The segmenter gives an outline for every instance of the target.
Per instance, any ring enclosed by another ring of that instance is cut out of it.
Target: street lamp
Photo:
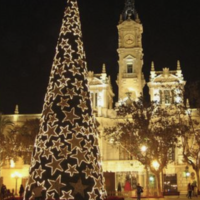
[[[185,172],[185,176],[186,180],[190,175],[189,168],[187,165],[185,168],[184,174]]]
[[[22,175],[18,172],[14,172],[14,173],[10,175],[12,176],[10,177],[15,178],[15,196],[17,196],[17,191],[18,185],[17,187],[18,179],[22,177]]]
[[[146,152],[147,148],[144,144],[142,147],[141,145],[141,150],[144,154]]]
[[[157,160],[153,160],[152,163],[152,165],[156,171],[159,169],[160,165]]]
[[[143,145],[142,145],[140,149],[143,156],[145,156],[145,162],[146,176],[146,195],[148,198],[149,192],[149,176],[147,164],[147,148],[148,150],[147,146]]]

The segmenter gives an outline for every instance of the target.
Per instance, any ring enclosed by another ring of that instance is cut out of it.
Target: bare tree
[[[181,128],[185,131],[179,131],[180,125],[180,119],[177,119],[177,112],[180,112],[179,108],[175,104],[163,107],[162,105],[153,102],[150,104],[145,104],[142,97],[136,102],[129,102],[117,108],[118,117],[121,118],[115,127],[105,128],[105,137],[114,144],[117,145],[129,154],[131,159],[135,159],[139,161],[154,174],[157,180],[157,187],[158,195],[162,194],[161,193],[160,174],[163,170],[169,163],[173,161],[172,155],[176,147],[180,147],[178,140],[179,137],[190,129],[185,123]],[[144,144],[149,150],[144,154],[141,150],[141,148]],[[179,115],[181,118],[185,118],[185,114],[183,112]],[[148,179],[147,184],[148,186]]]

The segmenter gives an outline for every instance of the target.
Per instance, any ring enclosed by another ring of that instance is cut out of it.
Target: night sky
[[[62,20],[64,9],[66,4],[66,0],[0,0],[0,105],[0,111],[6,114],[12,114],[17,103],[19,107],[20,114],[31,113],[41,113],[45,94],[48,83],[50,71],[53,60],[57,40]],[[188,1],[178,0],[136,0],[136,8],[143,26],[144,32],[142,37],[143,39],[144,64],[143,69],[147,83],[148,82],[151,65],[151,61],[154,61],[156,70],[162,70],[165,66],[175,71],[177,64],[177,60],[180,60],[185,80],[189,82],[197,80],[200,80],[200,7],[198,6],[199,0],[192,0]],[[105,63],[107,67],[107,72],[111,77],[114,91],[117,97],[117,87],[115,82],[118,70],[118,56],[116,51],[118,44],[117,26],[119,21],[119,17],[124,7],[125,0],[78,0],[81,18],[84,44],[88,66],[88,70],[92,70],[96,73],[100,73],[102,69],[102,64]]]

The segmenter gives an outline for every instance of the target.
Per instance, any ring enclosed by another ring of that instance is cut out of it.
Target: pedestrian
[[[197,182],[195,181],[193,181],[192,186],[193,187],[192,196],[198,197],[197,186]]]
[[[141,196],[142,191],[143,193],[143,188],[141,187],[139,183],[138,183],[136,188],[137,196],[137,200],[140,200]]]
[[[188,196],[187,194],[188,198],[190,198],[191,200],[192,196],[192,186],[189,182],[187,188],[188,192]]]
[[[21,184],[19,192],[21,198],[22,197],[23,197],[24,192],[24,188],[22,184]]]
[[[1,192],[1,196],[3,200],[6,196],[7,190],[7,189],[5,185],[3,184],[2,183]]]

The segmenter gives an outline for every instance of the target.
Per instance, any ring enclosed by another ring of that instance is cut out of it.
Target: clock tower
[[[143,88],[145,84],[144,76],[142,72],[143,62],[142,36],[143,28],[138,17],[134,4],[134,0],[126,0],[125,7],[121,16],[119,24],[117,27],[118,29],[118,33],[119,37],[118,42],[118,50],[117,50],[119,57],[118,64],[119,62],[119,72],[117,82],[119,90],[118,89],[119,94],[118,99],[120,101],[124,101],[129,96],[132,100],[136,100],[143,92]]]

